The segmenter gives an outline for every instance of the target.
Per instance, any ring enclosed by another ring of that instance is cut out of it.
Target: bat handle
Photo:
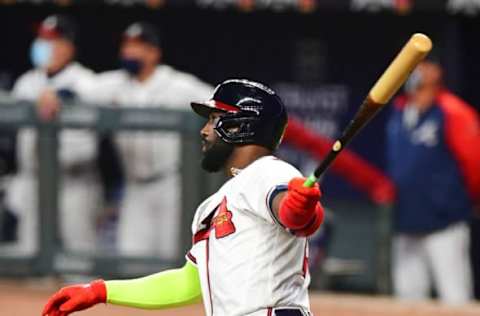
[[[313,187],[316,182],[319,179],[313,174],[311,174],[306,180],[303,185],[305,187]]]
[[[331,150],[326,157],[316,169],[306,180],[303,185],[305,187],[312,187],[329,167],[336,157],[342,150],[344,146],[343,143],[348,143],[342,137],[336,141],[333,145]]]

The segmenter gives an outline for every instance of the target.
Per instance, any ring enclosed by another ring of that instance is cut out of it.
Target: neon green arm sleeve
[[[201,293],[200,282],[197,268],[191,263],[187,261],[184,267],[179,269],[169,270],[151,275],[142,278],[127,280],[106,281],[107,295],[107,303],[147,309],[159,309],[182,306],[199,302],[201,298]]]

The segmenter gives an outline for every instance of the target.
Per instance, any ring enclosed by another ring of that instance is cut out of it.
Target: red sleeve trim
[[[210,233],[211,229],[209,228],[198,231],[193,237],[193,244],[195,244],[203,240],[205,240],[209,238]]]
[[[187,260],[188,260],[195,264],[196,265],[197,263],[197,259],[190,253],[192,252],[188,252],[186,255]]]
[[[470,196],[474,203],[480,203],[480,120],[477,112],[468,104],[450,92],[442,90],[437,97],[438,103],[444,114],[445,120],[444,130],[446,142],[459,166]]]
[[[306,275],[307,277],[309,264],[308,253],[308,241],[305,246],[304,255],[302,266],[302,274],[305,279]]]
[[[379,203],[389,203],[393,202],[395,193],[394,185],[388,177],[379,169],[366,161],[352,151],[346,149],[337,157],[332,166],[332,171],[344,178],[361,191],[366,192],[373,201]],[[293,146],[299,150],[303,150],[311,155],[316,159],[320,161],[327,155],[333,145],[333,141],[315,133],[311,130],[307,128],[300,122],[294,119],[289,119],[284,138],[285,142]]]

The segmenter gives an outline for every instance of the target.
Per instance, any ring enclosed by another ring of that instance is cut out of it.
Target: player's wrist
[[[314,214],[313,210],[307,209],[300,207],[293,202],[291,198],[287,194],[281,202],[278,213],[280,222],[286,227],[292,229],[299,229],[303,227],[312,220]]]
[[[299,229],[293,230],[293,233],[297,236],[307,237],[313,235],[317,230],[323,222],[324,218],[324,210],[320,203],[317,203],[315,210],[314,215],[310,221],[303,227]]]
[[[104,280],[100,279],[93,281],[89,284],[95,297],[95,302],[98,303],[106,303],[107,299],[107,288]]]

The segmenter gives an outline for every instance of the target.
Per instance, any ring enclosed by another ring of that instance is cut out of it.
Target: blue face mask
[[[52,44],[44,39],[37,39],[31,44],[30,56],[32,64],[37,68],[46,68],[46,67],[50,61],[52,54]]]
[[[130,75],[135,76],[139,74],[142,69],[143,65],[141,61],[139,59],[131,58],[121,58],[120,61],[120,67],[128,72]]]

